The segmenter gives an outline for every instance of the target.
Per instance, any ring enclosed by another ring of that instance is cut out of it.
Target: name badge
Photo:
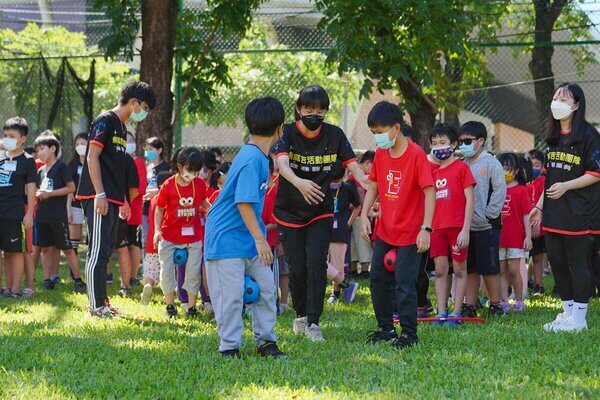
[[[334,219],[333,224],[333,229],[337,229],[338,227],[338,221]]]
[[[183,227],[182,225],[181,235],[184,236],[194,236],[194,229],[193,225],[184,225]]]
[[[17,161],[13,160],[6,160],[3,166],[4,171],[15,172],[17,168]]]
[[[43,178],[41,182],[40,189],[46,191],[50,191],[52,190],[50,178]]]

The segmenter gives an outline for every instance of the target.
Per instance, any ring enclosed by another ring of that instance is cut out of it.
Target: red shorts
[[[467,260],[468,252],[468,247],[462,249],[458,251],[452,248],[456,245],[458,236],[462,228],[444,228],[435,230],[431,235],[430,258],[433,258],[442,256],[447,257],[449,254],[453,260],[459,262],[463,262]]]

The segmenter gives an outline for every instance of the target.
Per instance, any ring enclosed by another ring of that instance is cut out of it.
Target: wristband
[[[105,199],[106,197],[106,193],[104,192],[100,193],[99,193],[95,195],[95,198],[98,199]]]
[[[432,231],[434,230],[430,227],[423,225],[421,226],[421,230],[424,230],[430,233],[434,232]]]

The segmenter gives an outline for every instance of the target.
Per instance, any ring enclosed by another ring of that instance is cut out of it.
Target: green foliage
[[[116,58],[122,54],[126,60],[132,60],[135,52],[133,46],[140,27],[140,23],[139,16],[141,4],[141,0],[93,0],[92,6],[97,10],[105,11],[107,18],[111,20],[109,32],[99,43],[100,47],[108,58]]]
[[[340,71],[361,71],[366,77],[361,94],[367,96],[373,88],[382,89],[396,87],[398,82],[410,82],[419,88],[420,96],[406,99],[402,106],[408,110],[415,109],[415,103],[420,102],[423,94],[435,100],[437,109],[444,108],[449,97],[456,96],[456,92],[483,82],[489,77],[485,67],[484,51],[477,46],[474,39],[479,35],[488,35],[499,28],[499,20],[496,15],[505,5],[506,1],[491,2],[474,0],[444,1],[433,0],[316,0],[316,6],[325,15],[321,25],[336,41],[336,46],[330,51],[329,61],[338,62]],[[444,63],[462,72],[462,79],[454,80],[444,72]]]
[[[282,45],[270,45],[268,25],[256,22],[239,44],[239,53],[225,55],[225,62],[229,69],[230,84],[221,84],[217,86],[210,100],[213,104],[212,111],[198,114],[201,121],[213,126],[217,126],[224,123],[230,126],[235,126],[243,116],[247,103],[259,96],[272,96],[278,98],[285,107],[288,119],[293,119],[294,105],[300,89],[309,84],[319,84],[327,90],[331,104],[328,119],[329,123],[339,124],[346,94],[348,94],[348,105],[357,106],[359,100],[355,94],[359,91],[361,78],[354,72],[340,78],[334,65],[326,62],[326,55],[318,53],[293,53],[285,51],[286,47]],[[186,118],[185,123],[194,123],[197,115],[189,113]]]
[[[56,86],[56,75],[62,61],[60,55],[85,56],[96,53],[97,49],[86,47],[85,34],[71,32],[63,27],[44,28],[32,23],[19,32],[15,32],[9,29],[0,30],[0,57],[21,58],[32,57],[28,59],[7,61],[0,63],[0,89],[5,96],[4,103],[10,103],[12,107],[3,107],[2,113],[20,113],[33,123],[34,130],[42,129],[54,97]],[[120,62],[108,62],[98,57],[96,64],[94,110],[96,114],[103,110],[114,106],[123,83],[129,76],[129,66]],[[73,102],[73,114],[66,117],[65,126],[71,122],[70,117],[76,119],[82,116],[81,99],[75,87],[65,82],[63,98],[70,98]],[[88,79],[93,58],[87,57],[73,57],[68,59],[79,78],[84,80]],[[39,57],[53,57],[46,60],[47,69]]]

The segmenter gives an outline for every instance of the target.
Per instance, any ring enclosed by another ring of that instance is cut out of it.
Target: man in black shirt
[[[88,253],[86,263],[86,275],[88,283],[88,295],[91,315],[99,317],[112,317],[116,311],[110,304],[106,295],[106,267],[111,253],[115,246],[120,207],[122,212],[126,212],[125,194],[126,190],[126,131],[125,122],[130,119],[135,122],[141,122],[155,105],[156,101],[152,88],[146,83],[137,81],[127,84],[122,90],[119,104],[111,110],[100,115],[93,123],[90,130],[84,164],[76,199],[81,200],[88,225]]]

